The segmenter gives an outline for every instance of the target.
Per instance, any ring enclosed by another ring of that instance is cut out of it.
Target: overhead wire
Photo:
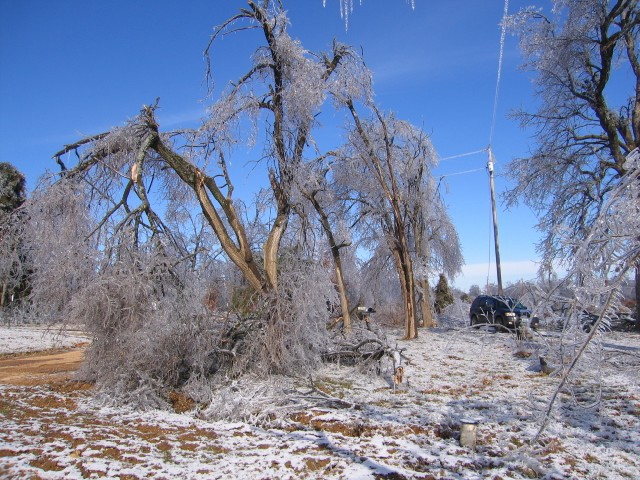
[[[490,177],[492,175],[493,165],[495,162],[492,150],[492,145],[497,117],[497,111],[500,88],[506,33],[508,11],[509,7],[509,0],[504,0],[504,6],[501,24],[501,31],[499,48],[498,65],[491,123],[487,150],[489,158],[487,165]],[[486,284],[488,288],[491,268],[491,231],[490,229],[487,268],[487,280]],[[498,272],[498,282],[500,285],[500,266],[499,264],[497,236],[495,239],[496,257]],[[494,223],[494,234],[497,235],[497,230],[496,218],[493,211],[495,207],[492,202],[492,223]],[[493,184],[490,185],[493,189]],[[490,193],[493,195],[493,191]]]
[[[485,167],[479,167],[481,168],[477,168],[464,171],[441,175],[439,178],[442,179],[447,177],[460,175],[477,172],[477,171],[484,170],[487,168]]]
[[[503,15],[501,23],[501,31],[499,51],[498,66],[493,108],[490,132],[489,137],[489,148],[491,146],[495,129],[497,114],[497,110],[499,94],[499,89],[501,80],[501,76],[503,60],[506,32],[509,0],[505,0],[504,5]]]
[[[502,70],[503,62],[507,23],[506,21],[508,14],[509,4],[509,0],[505,0],[504,3],[503,14],[501,24],[501,30],[499,48],[498,65],[494,98],[490,129],[488,146],[482,149],[465,153],[440,158],[439,161],[443,161],[455,159],[473,155],[485,152],[490,152],[494,134],[497,117],[498,102],[499,96]]]
[[[504,0],[503,14],[501,24],[501,30],[499,48],[498,65],[491,122],[490,126],[488,146],[483,149],[441,158],[440,161],[452,160],[477,154],[479,153],[488,152],[490,162],[494,162],[491,147],[493,140],[497,118],[498,102],[499,97],[503,63],[505,41],[506,37],[507,19],[509,8],[509,0]],[[489,168],[489,163],[485,167],[472,169],[440,176],[436,190],[439,191],[440,185],[443,179],[447,177],[471,173]],[[487,279],[487,286],[489,283],[490,272],[491,266],[491,237],[489,243],[489,253]]]
[[[439,159],[440,162],[455,159],[473,155],[486,152],[488,148],[483,148],[483,149],[465,153],[450,156],[442,158]]]

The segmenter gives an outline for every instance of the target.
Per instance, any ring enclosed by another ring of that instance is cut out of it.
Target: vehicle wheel
[[[477,329],[478,328],[478,318],[474,313],[471,318],[471,326]]]
[[[533,317],[530,322],[530,327],[532,330],[537,331],[540,326],[540,321],[539,317]]]
[[[509,330],[504,324],[504,318],[500,316],[496,316],[495,318],[494,316],[494,321],[496,328],[496,330],[500,331],[504,331],[508,332]]]

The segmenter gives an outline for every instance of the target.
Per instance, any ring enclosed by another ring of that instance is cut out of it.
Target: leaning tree
[[[329,96],[358,98],[369,94],[370,76],[361,59],[349,47],[335,42],[327,54],[311,54],[287,34],[288,20],[280,1],[249,1],[247,7],[215,29],[205,53],[212,67],[216,42],[224,35],[241,35],[256,31],[260,40],[247,73],[232,83],[209,108],[200,129],[175,132],[163,131],[156,117],[158,102],[143,107],[140,114],[123,126],[67,145],[54,155],[62,170],[60,184],[75,184],[92,208],[93,224],[86,236],[97,239],[100,264],[95,271],[111,275],[100,291],[85,289],[84,298],[97,304],[91,309],[78,300],[72,303],[78,316],[95,318],[94,312],[108,311],[110,320],[98,325],[98,335],[106,341],[92,344],[92,353],[115,359],[108,350],[129,342],[122,336],[120,344],[111,341],[117,328],[145,328],[145,318],[158,317],[164,331],[173,331],[167,320],[171,315],[166,306],[172,298],[176,305],[186,305],[190,296],[181,291],[192,285],[194,276],[185,271],[185,264],[198,265],[207,250],[202,228],[189,219],[203,220],[216,236],[221,250],[241,274],[257,313],[241,325],[231,325],[225,334],[225,341],[210,350],[217,365],[240,364],[240,356],[254,358],[254,366],[268,372],[285,372],[307,364],[310,356],[320,357],[313,339],[292,335],[309,318],[324,325],[326,310],[303,316],[291,308],[300,290],[312,288],[327,300],[336,296],[331,287],[325,290],[315,279],[310,256],[297,263],[297,283],[282,277],[295,255],[295,248],[282,248],[295,215],[306,201],[317,212],[333,253],[339,253],[340,246],[331,234],[337,223],[328,218],[331,196],[318,193],[327,188],[320,173],[317,187],[301,180],[324,155],[308,146],[313,145],[312,132],[319,126],[317,116]],[[267,178],[268,187],[262,191],[255,215],[248,215],[246,204],[235,196],[233,164],[251,163]],[[191,371],[204,372],[203,360],[189,357],[187,348],[180,348],[184,358],[175,357],[169,362],[174,383]],[[246,151],[237,147],[251,142],[257,136],[264,140],[263,149],[256,159],[246,159]],[[185,217],[179,207],[186,204],[198,214]],[[148,281],[133,282],[129,277],[138,270]],[[69,153],[75,151],[79,160],[75,165],[68,164]],[[340,268],[339,255],[332,255],[337,272]],[[192,232],[188,238],[183,228],[185,220]],[[137,297],[146,299],[138,304],[128,305]],[[244,340],[253,334],[252,348]],[[117,319],[119,310],[128,320]],[[157,373],[163,383],[166,379],[162,372]],[[206,326],[195,325],[195,332]],[[133,339],[141,334],[129,332]],[[114,300],[119,308],[109,307]],[[202,312],[194,311],[196,320]],[[132,348],[130,355],[140,354]]]
[[[527,9],[512,17],[512,25],[520,37],[520,44],[525,60],[524,67],[533,72],[537,105],[534,109],[517,111],[515,115],[523,126],[535,130],[536,146],[529,156],[513,160],[508,167],[509,174],[518,183],[506,196],[510,204],[523,200],[542,216],[538,227],[545,233],[540,248],[544,255],[545,263],[550,269],[555,260],[570,260],[575,254],[575,240],[584,239],[588,236],[612,191],[625,180],[629,173],[625,158],[640,144],[640,64],[637,41],[640,24],[640,9],[636,0],[557,0],[549,17],[543,11]],[[640,284],[640,265],[637,258],[628,257],[635,270],[636,285]],[[640,298],[636,299],[636,316],[640,318]],[[639,288],[635,297],[640,297]]]
[[[416,174],[418,164],[428,173],[433,150],[423,132],[378,111],[371,102],[371,78],[362,60],[350,47],[334,42],[328,53],[311,53],[287,34],[288,20],[280,0],[248,0],[248,6],[216,28],[204,52],[209,70],[214,68],[215,49],[221,36],[253,35],[258,43],[246,73],[230,84],[208,108],[199,129],[163,131],[157,117],[159,98],[124,125],[65,146],[53,156],[62,169],[57,181],[37,193],[41,208],[34,202],[33,218],[41,218],[41,224],[64,229],[65,236],[52,235],[49,229],[35,227],[43,241],[32,244],[39,257],[34,278],[40,278],[33,295],[59,317],[65,314],[88,325],[94,336],[85,365],[86,376],[129,399],[150,398],[154,404],[163,389],[189,387],[203,393],[212,389],[199,387],[220,375],[240,375],[249,371],[264,373],[303,373],[319,363],[330,339],[326,329],[327,301],[335,301],[337,289],[346,315],[348,311],[342,253],[349,237],[345,222],[348,206],[336,191],[338,169],[358,157],[354,172],[370,171],[379,184],[372,199],[358,188],[360,204],[375,207],[375,217],[366,212],[366,218],[380,224],[404,286],[408,339],[415,336],[414,244],[427,239],[436,230],[412,227],[412,222],[437,216],[415,215],[419,206],[406,200],[428,204],[428,196],[407,193],[422,191],[428,175]],[[322,152],[312,138],[324,108],[345,108],[352,113],[347,147]],[[235,186],[238,165],[251,164],[265,187],[258,192],[254,203],[238,198]],[[230,296],[238,315],[231,315],[228,309],[211,313],[216,303],[215,278],[228,280],[239,272],[243,291]],[[328,250],[337,282],[318,253]],[[357,117],[355,105],[367,106],[368,119]],[[310,248],[296,236],[323,239]],[[65,296],[45,287],[53,284],[64,289]],[[228,261],[218,262],[215,257],[222,251]],[[429,255],[432,249],[420,248],[420,255]]]
[[[66,177],[96,175],[121,181],[122,196],[106,214],[111,215],[121,209],[127,211],[128,221],[144,217],[146,221],[138,221],[137,226],[155,230],[163,226],[147,192],[151,180],[164,182],[164,191],[189,189],[195,198],[202,213],[220,241],[221,247],[242,273],[247,283],[256,291],[268,292],[278,285],[278,250],[292,213],[292,190],[295,186],[294,178],[304,160],[304,152],[316,124],[316,116],[330,86],[346,84],[345,80],[333,77],[349,74],[338,68],[341,63],[354,54],[351,49],[335,42],[331,54],[314,56],[289,36],[286,29],[288,20],[279,2],[249,0],[248,7],[216,28],[205,53],[209,61],[214,42],[222,36],[258,28],[263,34],[264,44],[256,50],[250,70],[227,89],[217,102],[210,106],[203,124],[198,130],[187,132],[162,132],[154,114],[158,104],[144,106],[140,114],[125,127],[92,137],[67,146],[54,156],[60,164],[65,153],[89,145],[81,161]],[[238,153],[234,148],[242,141],[250,142],[260,121],[266,132],[265,154],[257,160],[265,163],[275,211],[258,257],[255,252],[234,193],[234,185],[229,165]],[[131,196],[135,198],[136,208],[129,207]]]

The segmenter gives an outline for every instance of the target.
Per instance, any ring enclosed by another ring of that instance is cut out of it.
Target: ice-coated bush
[[[190,288],[186,282],[179,286],[171,275],[151,257],[144,262],[119,263],[108,268],[100,277],[76,294],[70,303],[69,317],[84,324],[92,339],[81,374],[87,380],[94,381],[102,392],[113,400],[146,407],[162,405],[164,396],[171,389],[177,389],[191,377],[197,375],[206,375],[209,364],[208,356],[213,350],[220,322],[213,312],[207,310],[197,288]]]
[[[328,348],[329,336],[327,329],[328,312],[327,302],[336,302],[336,292],[329,278],[329,273],[320,263],[286,254],[281,260],[281,267],[278,287],[269,295],[260,297],[261,305],[245,318],[237,320],[237,327],[245,328],[246,332],[240,344],[234,344],[240,350],[235,352],[232,370],[234,374],[249,372],[265,374],[302,374],[319,365],[321,354]]]

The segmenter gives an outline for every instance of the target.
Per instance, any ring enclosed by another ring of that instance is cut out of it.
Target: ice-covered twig
[[[550,417],[551,411],[558,395],[567,382],[572,371],[574,369],[582,355],[599,330],[599,327],[605,315],[605,313],[609,308],[614,297],[615,291],[612,290],[609,294],[605,305],[596,322],[581,346],[564,372],[560,382],[556,388],[548,404],[541,423],[540,427],[533,440],[534,443],[538,441],[546,426]]]

